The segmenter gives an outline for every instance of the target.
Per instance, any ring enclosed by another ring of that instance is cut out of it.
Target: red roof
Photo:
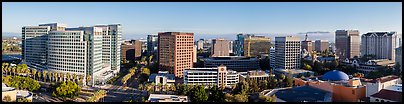
[[[381,91],[375,94],[374,94],[370,96],[374,97],[390,100],[395,101],[402,102],[402,93],[400,92],[388,90],[382,89]]]

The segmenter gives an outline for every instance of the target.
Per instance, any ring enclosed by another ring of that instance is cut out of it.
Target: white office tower
[[[111,69],[115,75],[117,75],[120,69],[121,52],[122,34],[122,28],[120,24],[114,24],[110,25],[97,25],[93,27],[98,27],[102,28],[102,40],[103,38],[102,47],[102,62],[105,64],[110,64]]]
[[[396,43],[396,36],[397,38],[396,32],[369,32],[367,33],[362,35],[361,38],[361,56],[368,55],[373,55],[377,56],[374,58],[379,59],[384,59],[395,60],[395,48],[397,48]]]
[[[45,70],[46,68],[46,64],[47,52],[46,54],[47,48],[46,44],[47,42],[47,37],[49,30],[50,32],[50,27],[48,26],[26,26],[22,27],[22,62],[27,64],[29,67],[34,68],[38,70]]]
[[[50,24],[43,24],[39,26],[35,26],[23,27],[23,42],[24,50],[23,55],[25,61],[29,67],[36,68],[43,70],[48,70],[53,72],[74,74],[79,75],[83,75],[86,79],[87,75],[91,75],[91,81],[83,81],[84,84],[88,83],[89,85],[104,84],[113,76],[113,71],[119,72],[120,52],[120,38],[119,34],[120,29],[116,27],[117,25],[109,25],[105,27],[100,26],[71,28],[66,28],[66,26],[55,23]],[[104,35],[113,34],[108,36],[109,38],[105,40]],[[36,41],[31,41],[33,36]],[[104,50],[108,53],[109,54],[104,54]],[[59,76],[65,78],[67,76]],[[37,32],[36,34],[31,32]]]
[[[299,69],[300,67],[301,55],[301,48],[300,41],[299,37],[291,36],[288,36],[284,37],[276,37],[275,40],[275,68],[284,69]]]
[[[270,62],[270,66],[273,70],[275,67],[275,48],[273,47],[271,47],[269,51],[270,53],[269,54]]]

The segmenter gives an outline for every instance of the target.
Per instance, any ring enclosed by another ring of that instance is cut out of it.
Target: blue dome
[[[335,70],[331,70],[333,71],[330,71],[324,74],[322,77],[323,80],[340,81],[343,80],[349,80],[349,76],[345,73],[341,71]]]

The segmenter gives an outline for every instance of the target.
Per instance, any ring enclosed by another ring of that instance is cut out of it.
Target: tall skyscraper
[[[235,46],[236,52],[234,53],[238,56],[254,57],[259,56],[263,53],[269,53],[269,49],[271,45],[271,39],[263,36],[257,36],[249,34],[239,34],[237,35],[236,48]]]
[[[158,35],[148,35],[147,38],[147,50],[149,54],[157,53],[158,49]]]
[[[160,70],[167,70],[174,74],[176,77],[181,78],[183,77],[183,70],[186,69],[191,68],[193,67],[194,41],[194,35],[193,33],[173,32],[161,32],[163,33],[158,33],[158,44],[159,59],[158,57],[159,66]]]
[[[287,37],[276,37],[275,40],[275,66],[276,68],[285,69],[298,69],[300,68],[301,54],[300,40],[299,37],[289,36],[285,36]]]
[[[329,41],[327,40],[316,40],[315,43],[315,50],[318,52],[322,52],[326,50],[329,50]]]
[[[359,57],[360,51],[360,40],[359,31],[357,30],[336,30],[335,35],[335,41],[336,53],[340,60],[340,61],[345,59],[346,58],[352,58],[356,56]]]
[[[102,35],[103,39],[102,46],[102,59],[103,63],[110,64],[111,70],[113,70],[115,75],[117,75],[120,70],[121,54],[122,35],[122,28],[120,24],[113,24],[109,25],[97,25],[93,27],[98,27],[102,28]]]
[[[28,66],[42,70],[47,70],[55,72],[66,73],[73,73],[79,75],[91,75],[91,81],[84,81],[84,83],[95,84],[102,84],[106,82],[112,75],[113,71],[118,70],[119,73],[120,56],[120,45],[119,41],[118,37],[121,36],[116,36],[115,40],[107,40],[103,38],[103,34],[108,34],[108,32],[103,30],[104,28],[95,26],[91,27],[65,28],[67,27],[64,24],[52,23],[50,24],[42,24],[39,26],[26,26],[22,28],[23,32],[22,36],[23,38],[23,62],[27,63]],[[117,46],[119,50],[113,49],[109,47],[110,53],[116,56],[109,59],[112,62],[116,60],[119,68],[111,71],[113,63],[108,63],[104,63],[103,59],[108,56],[103,55],[103,43],[108,43],[119,43]],[[119,59],[111,59],[116,57]],[[35,34],[31,32],[37,32]]]
[[[306,32],[305,39],[305,40],[301,42],[302,46],[301,48],[302,48],[303,51],[304,49],[309,52],[313,51],[314,50],[313,47],[313,42],[310,40],[308,40],[308,36]]]
[[[395,49],[397,48],[396,45],[396,36],[397,38],[396,32],[369,32],[367,33],[362,35],[361,38],[361,56],[368,55],[373,55],[377,56],[374,58],[379,59],[384,59],[395,60]]]
[[[222,56],[229,56],[229,41],[228,41],[224,39],[213,39],[212,42],[211,56],[213,57]]]

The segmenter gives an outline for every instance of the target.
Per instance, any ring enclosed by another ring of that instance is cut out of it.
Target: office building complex
[[[28,66],[42,70],[46,70],[63,73],[73,73],[79,75],[91,75],[92,81],[84,81],[93,85],[96,84],[103,84],[108,80],[113,72],[119,72],[120,64],[120,58],[121,32],[120,25],[109,25],[88,27],[68,28],[64,25],[56,23],[50,24],[42,24],[39,26],[27,26],[23,27],[23,54],[23,62],[27,63]],[[40,32],[38,33],[31,33],[33,32]]]
[[[352,58],[356,56],[360,57],[359,56],[360,52],[360,42],[359,31],[357,30],[336,30],[335,35],[335,39],[336,55],[341,59],[339,60],[343,60],[346,58]]]
[[[378,59],[384,59],[395,60],[395,48],[397,48],[396,45],[396,36],[397,38],[396,32],[369,32],[367,33],[362,35],[361,38],[361,56],[368,55],[375,55],[375,58]]]
[[[175,76],[181,78],[183,77],[183,70],[186,69],[191,68],[193,67],[193,63],[194,45],[194,34],[192,33],[172,32],[161,32],[163,33],[158,33],[158,51],[159,55],[158,61],[160,70],[166,70],[171,72],[169,73],[174,73]]]
[[[237,50],[235,50],[235,54],[236,56],[240,56],[253,57],[260,56],[261,53],[270,53],[268,52],[271,45],[271,39],[263,36],[257,36],[250,34],[238,34],[237,36],[237,40],[235,41],[235,45],[237,45],[233,48]]]
[[[329,50],[329,44],[328,40],[316,40],[315,43],[315,51],[320,52],[322,52],[326,50]]]
[[[256,58],[240,56],[223,56],[221,57],[212,57],[203,59],[204,61],[204,67],[208,67],[209,68],[213,67],[217,67],[221,65],[223,65],[227,67],[227,69],[233,70],[236,71],[244,71],[260,69],[259,64],[259,60]]]
[[[222,39],[213,39],[212,42],[211,56],[213,57],[222,56],[229,56],[229,41]]]
[[[227,69],[226,66],[218,66],[220,67],[208,68],[192,68],[184,70],[184,84],[202,85],[211,86],[216,85],[219,87],[230,87],[236,85],[239,81],[239,76],[236,71],[230,70]]]
[[[158,52],[158,35],[148,35],[147,38],[147,50],[149,54],[156,53]]]
[[[297,37],[291,36],[288,36],[284,37],[276,37],[275,40],[275,66],[276,68],[285,69],[299,69],[300,67],[301,55],[300,39]]]

